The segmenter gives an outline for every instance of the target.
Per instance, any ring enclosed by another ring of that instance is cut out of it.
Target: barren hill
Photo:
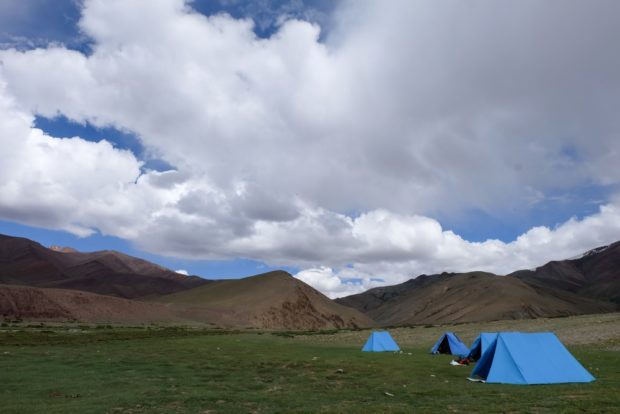
[[[620,308],[620,241],[616,243],[591,250],[580,257],[561,261],[553,261],[534,270],[521,270],[506,276],[497,276],[489,273],[477,272],[462,274],[423,275],[398,285],[376,288],[360,294],[338,299],[338,303],[356,308],[383,325],[393,325],[438,322],[469,321],[484,321],[502,319],[548,317],[613,311]]]
[[[551,262],[532,271],[519,271],[505,277],[481,272],[458,274],[424,275],[401,284],[372,289],[366,292],[333,301],[309,286],[285,272],[278,271],[237,280],[208,281],[197,277],[188,277],[144,260],[113,251],[82,253],[66,248],[49,249],[27,239],[0,235],[0,309],[6,317],[49,319],[71,319],[87,321],[177,321],[210,323],[222,326],[276,329],[309,329],[366,327],[375,325],[403,325],[425,323],[481,321],[559,316],[604,312],[620,309],[620,242],[598,248],[570,260]],[[150,302],[123,301],[117,297],[142,300]]]
[[[209,281],[196,277],[185,276],[149,262],[114,251],[82,253],[66,248],[56,247],[49,249],[28,239],[0,235],[0,286],[2,290],[2,309],[7,316],[34,319],[74,319],[82,321],[106,320],[113,321],[177,321],[213,323],[221,326],[281,329],[309,329],[372,326],[373,321],[357,311],[337,304],[314,289],[284,272],[275,272],[239,280]],[[130,299],[150,300],[149,302],[127,301],[99,295],[107,295]]]
[[[0,284],[24,285],[35,287],[73,289],[126,298],[137,298],[167,294],[196,287],[209,282],[196,276],[185,276],[144,260],[113,251],[102,251],[87,253],[74,252],[69,249],[49,249],[33,241],[23,238],[0,235]]]
[[[149,322],[178,322],[182,320],[176,316],[166,307],[160,304],[135,301],[73,290],[35,288],[24,286],[0,285],[0,315],[5,319],[22,319],[29,320],[62,321],[97,322],[101,323],[116,322],[144,323]]]
[[[218,281],[186,291],[173,294],[154,299],[158,302],[164,303],[184,318],[203,321],[225,326],[248,327],[275,329],[306,329],[349,328],[373,326],[374,322],[366,316],[354,309],[339,305],[311,287],[283,271],[276,271],[242,279]]]
[[[523,270],[512,273],[510,276],[517,278],[541,290],[561,290],[573,293],[581,296],[603,301],[610,301],[620,305],[620,241],[607,246],[602,246],[587,252],[579,258],[550,262],[533,270]]]
[[[366,292],[336,300],[341,304],[354,307],[366,314],[382,325],[405,325],[425,323],[452,322],[467,322],[559,316],[587,313],[607,312],[616,309],[612,304],[602,303],[565,292],[550,292],[537,289],[515,278],[499,276],[482,272],[474,272],[462,274],[445,274],[429,276],[422,276],[399,285],[372,289]]]

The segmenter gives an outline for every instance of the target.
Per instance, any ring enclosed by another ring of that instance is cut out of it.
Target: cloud
[[[189,274],[187,270],[183,269],[178,269],[180,270],[176,270],[175,272],[183,275],[188,276]]]
[[[0,166],[0,212],[3,218],[45,227],[60,228],[82,236],[90,235],[103,220],[112,220],[117,226],[125,222],[123,215],[132,212],[124,205],[137,200],[125,200],[123,196],[129,186],[133,185],[139,174],[140,162],[129,152],[116,149],[106,141],[96,143],[77,138],[56,138],[48,136],[38,129],[32,127],[33,117],[19,109],[17,103],[6,94],[4,84],[0,83],[0,143],[3,161]],[[138,209],[140,205],[132,205],[131,209]]]
[[[542,199],[596,184],[617,191],[620,120],[614,109],[620,107],[620,62],[614,41],[620,34],[615,19],[620,9],[616,1],[519,1],[500,5],[492,1],[404,1],[387,8],[383,2],[344,2],[331,16],[328,34],[295,11],[269,38],[256,37],[251,19],[236,19],[224,14],[206,17],[181,0],[85,0],[79,27],[93,44],[89,55],[58,45],[24,51],[0,50],[0,135],[3,163],[0,167],[0,217],[34,225],[62,229],[86,236],[93,230],[127,239],[153,253],[204,259],[247,258],[306,269],[298,275],[333,295],[365,288],[380,278],[389,284],[428,271],[481,269],[504,272],[566,257],[617,238],[617,200],[603,200],[600,212],[581,220],[573,219],[554,228],[535,227],[510,243],[493,240],[475,244],[444,228],[434,217],[448,217],[476,209],[502,216],[528,210]],[[49,117],[63,115],[72,121],[132,131],[145,147],[176,168],[167,172],[141,171],[142,163],[130,152],[119,150],[104,140],[95,144],[79,137],[52,137],[31,126],[34,115]]]
[[[366,216],[351,223],[351,239],[346,245],[359,247],[347,259],[352,265],[335,268],[323,267],[304,269],[294,276],[315,287],[331,297],[339,297],[361,292],[380,285],[400,283],[422,274],[433,274],[445,271],[460,272],[479,270],[493,272],[497,274],[506,274],[518,269],[534,268],[552,260],[561,260],[576,256],[596,246],[601,246],[617,241],[620,233],[620,203],[602,206],[599,212],[580,220],[573,218],[554,228],[542,226],[533,228],[521,235],[514,241],[507,243],[497,240],[490,240],[480,243],[469,242],[449,231],[442,231],[439,223],[429,218],[417,217],[396,217],[383,212],[373,212],[368,214],[382,218],[368,221]],[[320,254],[324,257],[329,258],[329,248]],[[392,226],[385,224],[385,220],[390,221]]]
[[[346,296],[364,291],[374,287],[380,286],[382,283],[369,279],[371,278],[346,277],[346,269],[340,272],[336,272],[331,268],[322,266],[322,267],[306,269],[299,272],[294,276],[298,279],[333,298]]]

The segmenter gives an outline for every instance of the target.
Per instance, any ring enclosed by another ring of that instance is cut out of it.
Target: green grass
[[[308,412],[350,413],[527,412],[553,413],[566,412],[614,412],[620,405],[620,342],[618,338],[595,343],[570,346],[570,351],[598,378],[594,383],[538,386],[518,386],[472,383],[465,379],[472,368],[449,366],[450,356],[428,356],[429,340],[444,327],[399,329],[401,337],[408,333],[410,340],[403,339],[403,353],[372,354],[359,352],[362,344],[351,339],[365,337],[369,332],[347,332],[324,335],[281,335],[178,328],[43,326],[10,325],[0,328],[0,413],[297,413]],[[417,331],[422,339],[418,342],[412,339]],[[475,324],[462,329],[476,330]]]

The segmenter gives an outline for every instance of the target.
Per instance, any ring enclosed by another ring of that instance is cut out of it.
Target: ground
[[[579,317],[391,329],[404,352],[375,354],[359,352],[370,331],[342,331],[323,334],[284,332],[236,332],[199,328],[148,326],[123,326],[21,323],[5,323],[0,330],[0,406],[3,413],[337,413],[536,412],[540,413],[577,412],[616,412],[620,404],[620,313]],[[449,366],[450,356],[430,356],[427,351],[443,330],[455,331],[469,344],[478,332],[499,330],[554,331],[583,365],[598,379],[594,383],[535,386],[520,386],[473,383],[465,380],[472,368]]]

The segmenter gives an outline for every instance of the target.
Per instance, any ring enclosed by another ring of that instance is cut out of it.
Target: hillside
[[[210,323],[222,326],[279,329],[351,328],[374,325],[373,321],[357,311],[337,304],[314,289],[284,272],[274,272],[238,280],[209,281],[196,277],[182,275],[152,263],[114,251],[82,253],[69,248],[54,246],[48,248],[28,239],[0,235],[0,287],[2,291],[1,315],[7,318],[95,321],[168,321]],[[142,300],[118,301],[118,298]]]
[[[423,275],[398,285],[375,288],[360,294],[337,299],[338,303],[358,309],[382,325],[394,325],[443,322],[488,321],[495,320],[562,316],[606,312],[620,309],[620,241],[610,245],[596,248],[576,258],[550,262],[533,270],[521,270],[506,276],[501,276],[480,272],[457,274]]]
[[[181,322],[181,319],[176,316],[166,307],[159,304],[142,302],[72,290],[35,288],[23,286],[0,285],[0,315],[6,320],[17,320],[15,319],[50,321],[72,321],[106,323],[111,322],[139,323],[158,322]]]
[[[218,281],[186,291],[164,296],[153,300],[165,304],[176,313],[186,319],[204,321],[224,326],[249,327],[275,329],[317,329],[366,327],[374,325],[373,321],[358,311],[336,303],[311,287],[283,271],[277,271],[237,280]]]
[[[422,276],[399,285],[372,289],[366,292],[337,300],[338,303],[358,309],[382,325],[408,325],[426,323],[455,322],[473,322],[497,320],[561,316],[612,311],[616,308],[612,304],[602,303],[566,292],[553,292],[537,289],[516,278],[499,276],[482,272],[459,274],[444,274],[429,276]]]
[[[196,276],[185,276],[144,260],[113,251],[101,251],[86,253],[77,252],[71,249],[54,247],[54,249],[49,249],[33,241],[23,238],[0,235],[0,284],[21,285],[44,288],[72,289],[125,298],[139,298],[167,294],[192,288],[209,282]]]
[[[510,276],[517,278],[541,290],[561,290],[597,300],[608,301],[620,305],[620,241],[607,246],[603,246],[592,250],[578,258],[561,261],[553,261],[533,270],[523,270],[512,273]]]
[[[620,308],[620,242],[594,249],[577,258],[551,262],[534,270],[519,271],[507,276],[499,276],[482,272],[423,275],[398,285],[381,287],[333,301],[309,286],[285,272],[278,271],[237,280],[208,281],[194,276],[185,276],[147,261],[110,250],[86,253],[58,246],[48,248],[27,239],[0,235],[0,286],[2,290],[2,314],[7,318],[60,319],[126,321],[170,321],[207,323],[228,327],[278,329],[320,329],[422,324],[450,322],[472,322],[574,315],[615,311]],[[113,302],[119,298],[136,299],[149,303],[135,301]]]

